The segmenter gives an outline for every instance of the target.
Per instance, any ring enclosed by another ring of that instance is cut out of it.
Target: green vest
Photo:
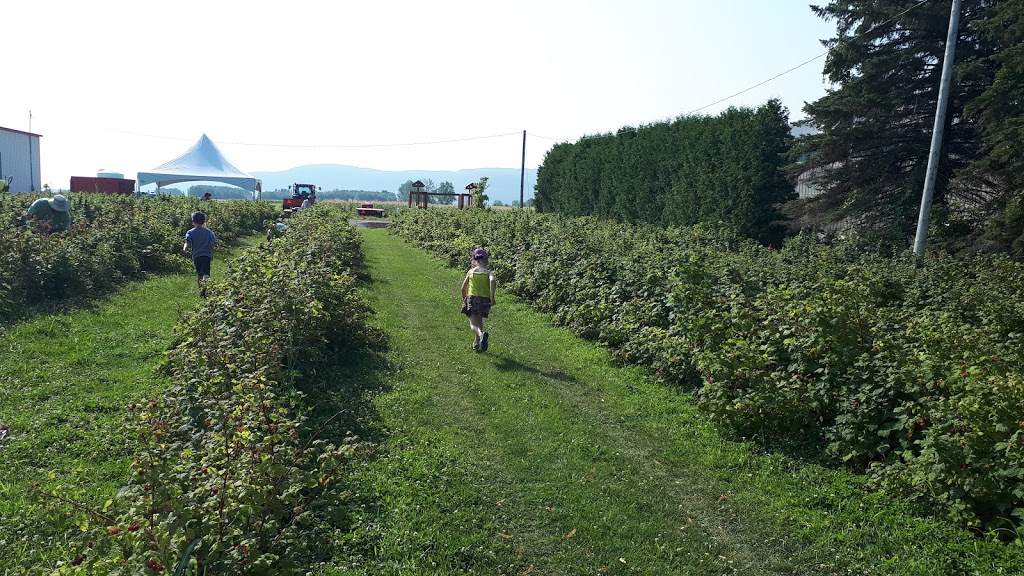
[[[474,296],[490,298],[490,284],[489,280],[490,276],[489,272],[473,272],[471,276],[468,293],[469,296]]]

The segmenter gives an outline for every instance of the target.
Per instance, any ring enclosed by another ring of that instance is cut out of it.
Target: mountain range
[[[317,164],[297,167],[278,172],[252,172],[253,176],[261,179],[263,191],[285,189],[294,183],[315,184],[323,190],[345,190],[388,191],[396,193],[401,185],[408,181],[423,181],[432,180],[435,185],[447,181],[452,183],[456,192],[461,192],[467,184],[477,182],[483,176],[488,177],[487,193],[490,204],[499,201],[507,205],[520,200],[521,171],[517,168],[480,168],[451,171],[418,170],[388,171],[333,164]],[[524,202],[534,197],[537,169],[527,169],[524,174],[523,195]]]

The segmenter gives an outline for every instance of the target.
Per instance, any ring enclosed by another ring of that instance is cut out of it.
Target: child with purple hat
[[[471,261],[472,265],[467,272],[461,290],[463,302],[461,312],[469,318],[470,327],[475,337],[472,347],[474,351],[483,352],[488,348],[488,334],[483,328],[483,319],[488,317],[490,309],[495,303],[495,295],[496,281],[493,272],[488,269],[489,255],[483,248],[478,248],[471,254]]]

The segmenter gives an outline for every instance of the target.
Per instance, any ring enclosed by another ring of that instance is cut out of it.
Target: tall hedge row
[[[227,202],[203,202],[190,198],[143,198],[77,193],[71,195],[73,224],[68,231],[48,234],[25,217],[28,206],[40,196],[27,194],[0,194],[0,320],[14,316],[27,306],[73,298],[91,298],[110,291],[120,282],[149,272],[184,271],[190,266],[189,260],[179,255],[185,232],[191,227],[190,214],[200,208],[208,213],[208,223],[220,240],[227,242],[261,229],[263,220],[274,215],[279,210],[273,204],[249,201]]]
[[[920,262],[910,254],[884,259],[849,243],[826,247],[809,238],[792,239],[781,252],[764,248],[722,229],[703,226],[665,229],[525,213],[521,211],[402,211],[392,224],[393,231],[461,267],[473,247],[486,246],[502,288],[522,297],[581,335],[605,343],[620,360],[650,367],[667,382],[698,391],[699,406],[713,418],[742,435],[822,452],[835,462],[868,473],[871,483],[907,498],[923,500],[971,527],[1011,531],[1024,523],[1024,266],[1001,257],[941,258]]]
[[[721,225],[741,236],[767,244],[780,244],[783,235],[782,216],[777,206],[796,197],[782,170],[791,142],[788,113],[776,99],[758,108],[731,108],[714,117],[690,116],[638,128],[624,127],[614,134],[583,138],[572,144],[558,144],[549,151],[538,171],[535,204],[538,211],[573,216],[591,215],[631,223],[688,226],[703,222]]]

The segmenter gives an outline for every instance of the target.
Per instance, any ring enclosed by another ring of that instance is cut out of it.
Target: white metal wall
[[[15,131],[0,127],[0,178],[9,179],[11,192],[24,192],[41,191],[40,151],[39,147],[40,139],[38,135]]]

